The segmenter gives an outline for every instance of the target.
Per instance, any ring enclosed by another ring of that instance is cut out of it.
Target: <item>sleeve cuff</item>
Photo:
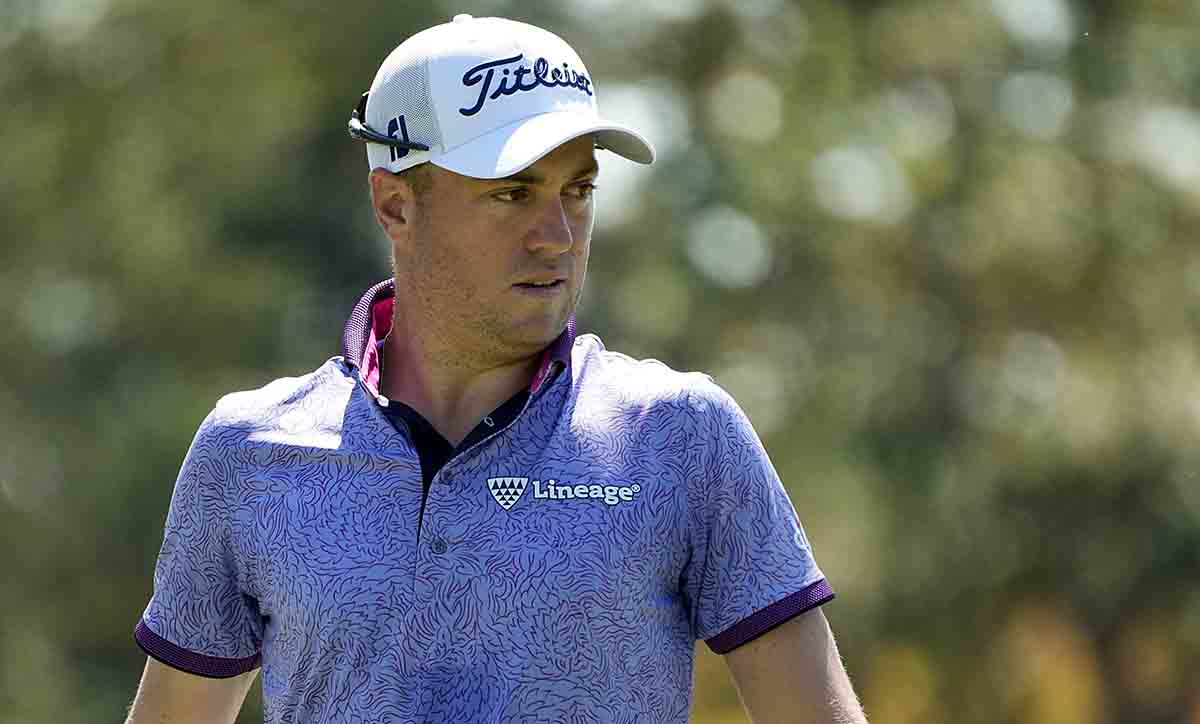
[[[230,678],[247,672],[259,667],[261,660],[260,654],[238,659],[215,657],[197,653],[183,648],[159,636],[148,627],[144,620],[140,620],[134,631],[135,641],[147,655],[173,668],[189,673],[209,678]]]
[[[725,654],[766,633],[796,616],[832,600],[836,596],[826,579],[822,579],[754,613],[731,626],[713,637],[706,639],[706,643],[712,651],[718,654]]]

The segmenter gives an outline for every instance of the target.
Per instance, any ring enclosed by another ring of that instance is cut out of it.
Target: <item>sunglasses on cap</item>
[[[420,151],[429,151],[429,146],[385,135],[365,124],[366,108],[369,92],[364,92],[361,97],[356,108],[352,112],[348,125],[348,132],[350,136],[358,140],[386,145],[388,146]]]

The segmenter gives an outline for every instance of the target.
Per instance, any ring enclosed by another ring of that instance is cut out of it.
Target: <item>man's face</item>
[[[403,229],[396,231],[384,224],[394,242],[398,294],[407,306],[400,312],[415,323],[414,331],[439,339],[442,345],[484,362],[502,363],[534,354],[558,337],[576,306],[584,284],[594,217],[593,184],[598,172],[591,138],[581,138],[564,144],[527,169],[511,177],[494,180],[471,179],[431,165],[430,187],[418,198]]]

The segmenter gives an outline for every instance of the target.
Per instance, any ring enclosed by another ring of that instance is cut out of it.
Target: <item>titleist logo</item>
[[[560,67],[551,68],[546,58],[538,58],[531,68],[521,64],[511,68],[503,67],[518,64],[523,58],[523,53],[512,57],[486,62],[469,69],[462,77],[463,86],[470,87],[482,83],[477,100],[473,106],[458,109],[463,116],[476,115],[488,101],[535,89],[540,86],[550,88],[561,87],[574,88],[592,96],[591,81],[586,75],[572,70],[566,62]],[[493,90],[493,84],[498,70],[503,72]]]

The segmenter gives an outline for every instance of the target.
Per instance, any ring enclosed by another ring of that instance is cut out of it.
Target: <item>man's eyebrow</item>
[[[532,169],[526,169],[515,174],[492,181],[495,182],[514,182],[535,185],[543,184],[546,180],[545,176]],[[599,174],[599,166],[595,159],[591,159],[588,163],[570,177],[576,179]]]

